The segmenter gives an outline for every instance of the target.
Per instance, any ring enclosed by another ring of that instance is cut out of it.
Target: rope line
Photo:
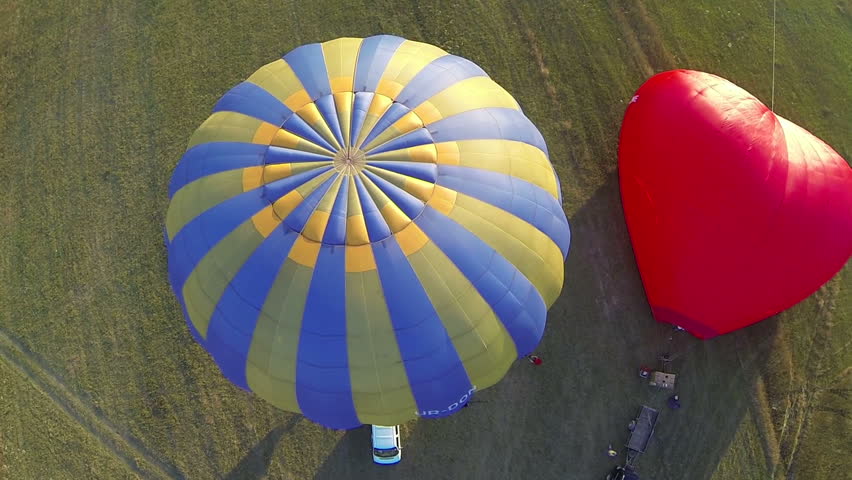
[[[771,92],[771,110],[775,111],[774,110],[775,84],[775,76],[776,54],[776,10],[777,0],[773,0],[773,27],[772,50],[772,69]]]

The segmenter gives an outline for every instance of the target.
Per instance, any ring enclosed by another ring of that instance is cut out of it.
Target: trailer
[[[648,444],[653,436],[659,414],[658,411],[648,406],[642,405],[638,414],[631,424],[632,429],[626,445],[627,451],[627,456],[626,467],[629,467],[646,449]]]

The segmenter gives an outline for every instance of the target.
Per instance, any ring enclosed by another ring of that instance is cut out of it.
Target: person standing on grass
[[[668,400],[668,406],[672,409],[678,409],[682,406],[679,399],[679,395],[672,395]]]
[[[541,358],[539,356],[530,354],[531,355],[527,355],[527,359],[531,362],[530,363],[537,366],[542,364],[543,362]]]

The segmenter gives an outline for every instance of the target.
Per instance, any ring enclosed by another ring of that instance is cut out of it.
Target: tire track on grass
[[[800,386],[801,390],[796,399],[799,400],[795,430],[790,439],[782,439],[782,446],[788,453],[789,460],[782,466],[784,470],[783,474],[789,479],[796,475],[795,466],[805,434],[808,430],[817,406],[817,402],[824,390],[832,385],[832,379],[828,370],[824,369],[826,353],[829,349],[831,333],[831,329],[836,325],[833,318],[840,287],[838,282],[831,282],[819,290],[814,296],[817,306],[817,324],[808,344],[804,365],[811,366],[813,374],[803,376]]]
[[[676,61],[664,44],[662,36],[658,28],[642,1],[608,0],[607,4],[612,14],[616,24],[633,56],[637,66],[645,77],[651,77],[655,72],[675,68]]]
[[[121,431],[91,405],[77,395],[55,374],[49,369],[39,357],[6,331],[0,327],[0,357],[28,380],[40,391],[50,398],[54,403],[85,430],[100,442],[132,471],[142,478],[184,479],[185,475],[175,466],[160,459],[157,454],[147,449],[139,440],[128,434]]]
[[[773,479],[777,468],[781,461],[781,449],[772,420],[770,407],[763,373],[759,373],[749,396],[751,412],[761,441],[761,445],[767,470]],[[742,353],[748,351],[744,340],[741,336],[736,339],[736,355],[742,371],[753,366],[754,359],[744,360]]]

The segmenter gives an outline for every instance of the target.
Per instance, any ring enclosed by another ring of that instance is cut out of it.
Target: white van
[[[388,426],[372,425],[373,461],[378,464],[395,464],[401,461],[401,453],[400,434],[399,426]]]

